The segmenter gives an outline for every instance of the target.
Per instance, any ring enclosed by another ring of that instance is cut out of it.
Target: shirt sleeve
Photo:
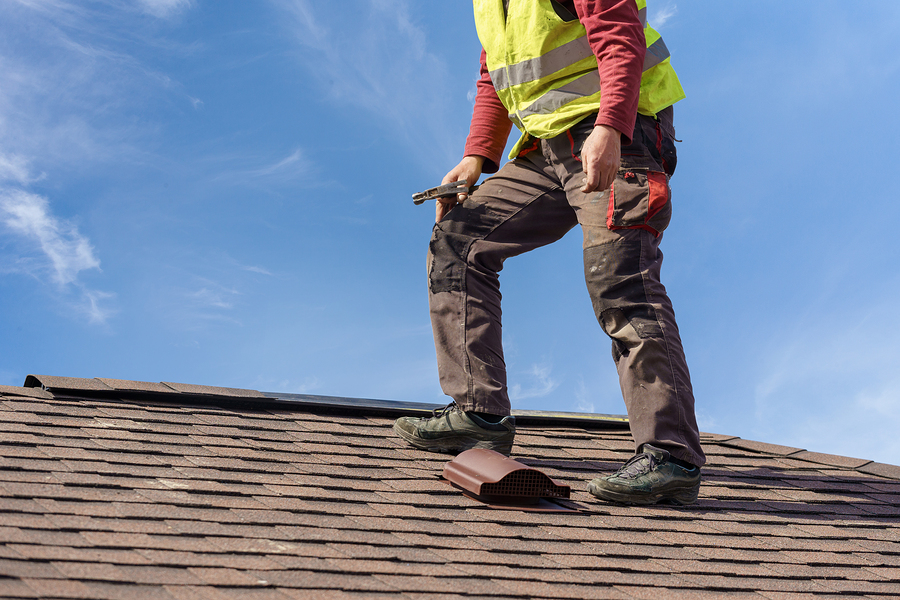
[[[600,108],[595,125],[609,125],[630,139],[634,128],[640,91],[640,84],[646,47],[644,33],[635,0],[574,0],[574,5],[579,19],[586,29],[589,43],[597,58],[602,91]]]
[[[508,112],[500,100],[492,83],[486,64],[486,53],[482,49],[481,56],[480,78],[476,84],[475,104],[469,132],[464,151],[465,156],[480,156],[486,159],[483,168],[483,173],[495,173],[499,168],[502,155],[512,127]]]

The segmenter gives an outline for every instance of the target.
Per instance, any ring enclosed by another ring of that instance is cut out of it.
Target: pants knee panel
[[[473,241],[470,237],[445,232],[436,224],[429,247],[431,256],[429,278],[430,292],[435,293],[462,290],[466,256]]]
[[[476,241],[485,238],[496,225],[496,219],[487,211],[485,206],[468,199],[462,204],[455,207],[434,227],[429,249],[432,257],[429,278],[429,284],[432,293],[463,290],[465,273],[472,244]]]

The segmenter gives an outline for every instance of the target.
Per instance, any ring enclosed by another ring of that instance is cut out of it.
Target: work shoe
[[[659,503],[690,504],[697,500],[700,484],[700,468],[695,466],[691,469],[672,462],[669,452],[644,443],[642,453],[636,455],[624,464],[615,474],[595,479],[588,483],[588,490],[594,495],[603,499],[625,504],[651,505]]]
[[[417,448],[429,451],[457,453],[474,448],[482,448],[494,450],[508,456],[511,452],[515,434],[515,418],[511,416],[504,417],[497,423],[491,423],[474,414],[465,412],[453,402],[447,406],[433,411],[433,416],[425,418],[405,417],[397,419],[393,427],[395,433]]]

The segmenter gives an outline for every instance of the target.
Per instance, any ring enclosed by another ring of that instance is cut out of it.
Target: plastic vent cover
[[[570,498],[570,486],[557,483],[541,471],[518,462],[492,450],[482,449],[471,449],[460,454],[454,459],[446,464],[443,471],[443,477],[458,487],[485,501],[494,502],[525,504],[536,503],[543,498]]]

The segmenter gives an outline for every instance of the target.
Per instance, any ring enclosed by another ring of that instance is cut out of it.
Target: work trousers
[[[663,257],[658,244],[672,214],[667,172],[674,170],[675,154],[670,129],[653,118],[639,115],[631,143],[622,148],[621,166],[610,191],[582,193],[583,171],[579,156],[582,144],[593,127],[594,115],[555,138],[539,140],[495,174],[434,226],[429,253],[429,299],[441,387],[463,410],[505,415],[510,413],[506,369],[502,350],[499,275],[505,259],[557,241],[576,225],[582,227],[585,280],[599,325],[612,341],[613,354],[636,448],[646,443],[668,450],[673,456],[699,466],[705,462],[696,423],[691,382],[672,305],[659,276]]]

